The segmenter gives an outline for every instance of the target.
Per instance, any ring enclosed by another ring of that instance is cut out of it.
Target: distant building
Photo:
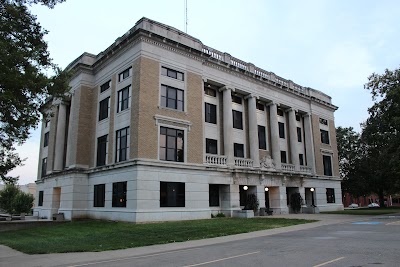
[[[245,205],[247,194],[256,194],[262,208],[267,206],[277,214],[291,213],[290,196],[299,192],[308,207],[314,203],[322,211],[343,209],[339,174],[334,115],[336,109],[329,96],[319,91],[299,85],[232,56],[204,45],[201,41],[172,27],[144,18],[99,55],[84,53],[67,67],[75,72],[70,82],[71,90],[70,97],[64,100],[52,99],[43,110],[45,120],[42,126],[39,169],[37,183],[36,209],[43,218],[62,211],[67,219],[85,217],[137,222],[210,218],[211,213],[223,212],[230,217]]]

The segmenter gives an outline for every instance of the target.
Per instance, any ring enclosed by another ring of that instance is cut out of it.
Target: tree
[[[33,206],[33,204],[34,198],[32,194],[27,193],[20,191],[15,197],[13,203],[14,209],[16,214],[25,213],[30,213]]]
[[[4,189],[0,191],[0,208],[4,210],[11,215],[14,214],[25,213],[29,213],[33,205],[34,197],[30,194],[21,191],[17,186],[12,184],[7,184]]]
[[[372,107],[368,109],[369,117],[364,124],[361,139],[364,154],[361,164],[370,190],[378,194],[381,206],[384,206],[384,196],[390,194],[397,193],[400,189],[400,68],[393,71],[386,69],[384,74],[380,75],[375,73],[370,76],[368,82],[365,86],[365,89],[370,90],[374,103]]]
[[[7,183],[13,183],[17,179],[7,176],[7,173],[23,163],[15,151],[15,145],[24,143],[29,136],[30,130],[38,125],[41,119],[40,108],[49,96],[63,96],[68,88],[68,82],[69,74],[60,70],[52,61],[47,50],[47,45],[43,38],[47,31],[43,29],[37,21],[35,16],[30,13],[27,6],[38,3],[52,8],[58,3],[64,2],[66,0],[0,0],[0,178]],[[45,74],[50,70],[54,72],[54,76],[49,77]]]

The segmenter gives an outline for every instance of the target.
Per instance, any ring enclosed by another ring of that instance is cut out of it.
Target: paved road
[[[330,215],[293,215],[289,217],[315,218],[322,221],[311,224],[271,230],[220,238],[149,247],[97,253],[81,253],[38,255],[30,256],[11,250],[6,254],[6,248],[0,246],[0,266],[313,266],[317,267],[324,266],[400,266],[400,255],[398,251],[400,244],[400,216],[361,217]]]

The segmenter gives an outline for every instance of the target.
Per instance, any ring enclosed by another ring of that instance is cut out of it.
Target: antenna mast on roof
[[[185,26],[185,33],[187,33],[188,18],[187,14],[188,16],[187,7],[187,0],[184,0],[184,10],[185,8],[184,13],[184,18],[185,22],[184,20]]]

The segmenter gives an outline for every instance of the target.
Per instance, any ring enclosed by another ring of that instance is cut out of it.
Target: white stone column
[[[288,112],[289,118],[289,134],[290,140],[289,138],[290,146],[291,163],[295,165],[295,170],[298,171],[300,170],[299,160],[299,156],[297,142],[298,144],[297,135],[296,118],[295,111],[292,107]]]
[[[64,152],[65,143],[66,119],[66,106],[62,101],[59,105],[59,109],[57,121],[57,128],[55,142],[55,152],[54,165],[54,169],[55,171],[59,171],[63,170]]]
[[[227,165],[233,167],[235,164],[234,160],[233,141],[233,127],[232,104],[232,99],[231,95],[232,89],[225,86],[219,90],[223,91],[223,120],[224,142],[224,151],[225,155],[227,158]]]
[[[314,153],[313,134],[311,116],[312,115],[308,114],[303,117],[304,119],[304,131],[305,135],[304,137],[306,153],[307,166],[312,168],[311,169],[312,174],[315,174],[315,158]]]
[[[253,167],[260,167],[259,150],[258,129],[257,120],[256,101],[256,97],[252,95],[247,96],[248,102],[248,110],[249,126],[249,130],[250,152],[250,156],[253,161]]]
[[[276,103],[272,103],[269,107],[270,107],[270,118],[271,138],[271,151],[272,149],[271,155],[275,165],[276,169],[281,169],[280,147],[279,142],[279,130],[278,126],[277,109],[277,105]]]

